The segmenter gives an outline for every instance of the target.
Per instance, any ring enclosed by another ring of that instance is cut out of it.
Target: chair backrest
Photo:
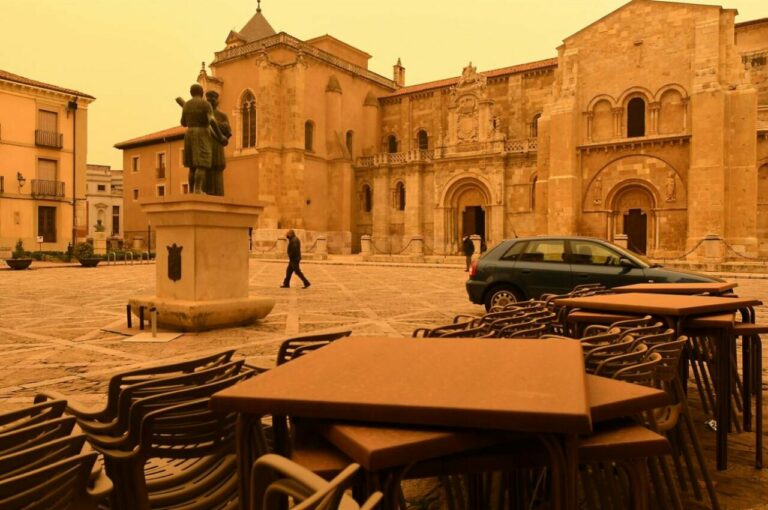
[[[659,353],[651,353],[646,357],[645,361],[620,369],[613,374],[613,378],[616,379],[646,386],[653,386],[654,381],[658,364],[660,363],[662,358]]]
[[[625,354],[609,357],[601,361],[594,366],[594,375],[598,375],[606,377],[611,377],[618,371],[629,366],[639,363],[647,356],[648,350],[648,346],[643,343],[635,343],[630,346],[629,351]]]
[[[62,437],[70,435],[75,424],[76,420],[71,416],[67,416],[35,424],[28,427],[21,428],[8,432],[0,434],[0,455],[5,455],[19,451]]]
[[[655,378],[662,383],[669,383],[679,376],[679,365],[683,350],[689,339],[685,336],[680,336],[677,340],[663,343],[657,343],[649,346],[649,353],[656,353],[660,355],[661,359],[657,366],[656,371]]]
[[[189,360],[173,363],[147,367],[116,374],[109,381],[106,407],[102,419],[111,419],[116,416],[119,397],[121,389],[125,386],[144,382],[156,379],[186,374],[206,369],[229,361],[236,350],[232,349],[226,351]]]
[[[24,472],[31,471],[70,457],[78,455],[81,451],[85,441],[85,434],[66,436],[6,455],[0,456],[0,480],[18,475]]]
[[[0,507],[4,510],[72,510],[84,508],[83,501],[87,499],[87,489],[91,470],[97,457],[97,453],[91,452],[61,460],[49,465],[8,478],[0,480]]]
[[[130,409],[135,401],[155,395],[172,392],[216,382],[239,374],[242,369],[245,360],[237,360],[187,374],[164,378],[154,379],[123,387],[120,392],[114,426],[110,431],[110,435],[122,434],[127,429]]]
[[[153,435],[146,436],[147,432],[143,425],[147,416],[156,411],[210,398],[213,394],[237,383],[253,375],[254,371],[245,371],[228,378],[206,384],[166,393],[151,396],[136,400],[130,408],[127,432],[121,439],[104,444],[100,444],[98,438],[90,437],[91,443],[97,447],[104,447],[127,451],[133,450],[139,447],[145,456],[150,457],[156,454],[164,446],[154,447],[152,441]],[[171,418],[167,418],[165,423],[176,423],[180,428],[185,419],[194,426],[208,427],[210,425],[204,421],[213,415],[193,411],[189,411],[189,415],[176,414]],[[189,431],[186,429],[175,436],[172,430],[168,429],[169,436],[167,441],[183,445],[187,445]],[[199,453],[191,448],[185,453],[170,449],[164,452],[170,457],[176,455],[180,458],[199,457]],[[219,424],[218,418],[210,418]]]
[[[278,352],[276,363],[278,365],[285,363],[297,357],[324,346],[335,340],[351,335],[351,330],[345,330],[343,331],[335,332],[300,336],[287,339],[283,341]],[[300,350],[297,356],[296,349]]]
[[[650,325],[653,318],[649,315],[647,315],[642,317],[617,321],[611,324],[609,328],[619,328],[624,329],[638,327],[642,327]]]
[[[61,417],[66,407],[67,402],[64,400],[53,400],[9,412],[0,414],[0,434],[53,419]]]

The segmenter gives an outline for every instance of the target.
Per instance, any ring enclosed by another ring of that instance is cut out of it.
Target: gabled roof
[[[511,66],[479,73],[488,78],[529,71],[553,67],[557,65],[557,57],[513,66]],[[414,85],[401,88],[395,92],[387,95],[381,96],[382,99],[399,96],[450,86],[458,82],[459,77],[454,77],[441,80]]]
[[[246,42],[250,42],[262,39],[276,34],[275,31],[259,10],[254,15],[238,33]]]
[[[617,8],[563,39],[565,41],[581,33],[586,31],[595,25],[623,10],[629,6],[636,3],[652,3],[660,5],[675,5],[688,7],[711,8],[723,10],[721,6],[713,5],[701,4],[693,2],[690,3],[686,2],[670,0],[629,0],[629,1]]]
[[[167,142],[182,139],[186,131],[186,128],[181,126],[176,126],[167,129],[124,141],[115,144],[114,147],[118,149],[126,149]]]
[[[768,18],[760,18],[758,19],[750,20],[742,22],[736,23],[735,26],[737,29],[749,26],[761,24],[768,23]]]
[[[13,82],[53,91],[68,95],[72,95],[93,100],[97,99],[95,97],[73,89],[64,88],[24,77],[2,70],[0,70],[0,81],[6,81]]]

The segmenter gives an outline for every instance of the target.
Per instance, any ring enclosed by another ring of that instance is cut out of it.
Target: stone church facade
[[[714,6],[645,0],[634,0],[563,40],[555,58],[483,72],[468,64],[458,77],[405,87],[405,70],[398,60],[392,81],[366,69],[369,55],[328,35],[303,42],[285,33],[275,33],[259,11],[240,32],[230,32],[225,48],[198,78],[204,88],[220,91],[221,109],[229,115],[235,134],[227,150],[226,197],[267,203],[256,232],[267,238],[286,228],[303,229],[308,237],[325,234],[330,253],[359,252],[361,236],[370,236],[374,253],[412,253],[417,246],[426,255],[458,254],[462,236],[477,233],[490,246],[505,238],[524,235],[588,235],[611,240],[625,233],[632,249],[660,258],[699,257],[704,236],[719,235],[717,258],[768,257],[768,18],[736,23],[737,11]],[[131,160],[131,147],[123,145],[127,169]],[[137,207],[126,206],[126,216],[140,214]]]

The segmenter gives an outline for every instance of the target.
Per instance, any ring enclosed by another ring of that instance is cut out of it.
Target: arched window
[[[396,137],[394,134],[389,136],[387,140],[387,148],[389,153],[397,153],[398,151],[398,142]]]
[[[635,97],[628,102],[627,109],[627,137],[638,137],[645,136],[645,101],[639,97]]]
[[[352,130],[348,130],[346,133],[346,146],[350,155],[350,157],[352,157],[353,151],[353,142],[354,134]]]
[[[417,135],[418,143],[418,148],[421,150],[428,150],[429,146],[429,140],[427,132],[424,130],[420,130]]]
[[[364,184],[362,190],[362,204],[364,212],[371,212],[372,208],[372,191],[370,185]]]
[[[395,196],[396,202],[396,206],[398,210],[403,211],[405,210],[405,198],[406,200],[405,186],[403,182],[398,182],[396,186],[396,191]]]
[[[242,134],[242,148],[256,147],[256,121],[255,98],[251,91],[246,91],[242,98],[241,104]]]
[[[313,151],[314,123],[309,120],[305,122],[305,151]]]
[[[530,208],[532,211],[535,210],[536,199],[536,190],[537,178],[538,177],[534,176],[531,182],[530,201]]]
[[[537,138],[538,136],[538,122],[541,115],[542,114],[539,113],[535,114],[532,120],[530,127],[530,138]]]

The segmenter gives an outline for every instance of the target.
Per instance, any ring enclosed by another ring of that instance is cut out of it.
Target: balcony
[[[33,197],[60,198],[64,197],[65,189],[65,183],[61,181],[57,181],[33,179],[31,182],[32,188],[31,193]]]
[[[412,150],[407,152],[393,153],[381,153],[370,156],[361,157],[357,159],[357,167],[375,167],[379,166],[404,164],[414,162],[429,162],[433,160],[435,156],[433,150]]]
[[[40,130],[35,130],[35,145],[42,147],[47,147],[59,149],[63,148],[63,134],[55,132],[46,131]]]

